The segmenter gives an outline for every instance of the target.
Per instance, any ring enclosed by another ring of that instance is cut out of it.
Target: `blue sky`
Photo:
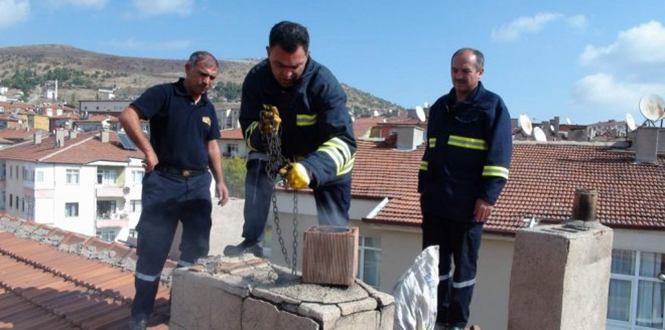
[[[665,97],[665,4],[662,0],[646,1],[529,1],[517,0],[464,2],[460,1],[388,1],[372,0],[302,1],[126,0],[0,0],[0,46],[58,43],[104,53],[141,57],[185,59],[193,50],[206,49],[224,59],[263,58],[271,25],[282,20],[298,21],[308,27],[312,41],[311,48],[313,58],[330,68],[340,81],[406,107],[432,103],[450,89],[449,64],[451,54],[460,47],[468,46],[480,49],[486,56],[485,75],[482,80],[487,88],[500,94],[514,117],[524,112],[537,121],[545,120],[557,115],[581,124],[614,118],[622,121],[628,111],[641,123],[637,103],[642,95],[653,92]]]

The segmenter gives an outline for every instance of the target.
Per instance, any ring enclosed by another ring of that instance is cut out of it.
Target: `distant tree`
[[[231,197],[244,198],[245,192],[246,159],[235,156],[233,157],[222,157],[222,167],[223,167],[225,183],[229,191]]]

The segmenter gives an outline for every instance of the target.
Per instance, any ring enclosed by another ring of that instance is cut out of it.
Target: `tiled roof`
[[[22,130],[8,129],[3,129],[5,130],[0,130],[0,138],[10,140],[23,140],[31,138],[34,133],[39,132],[41,131],[39,130],[33,129],[27,131],[23,129]]]
[[[377,124],[381,123],[386,119],[383,117],[374,117],[370,118],[356,118],[353,123],[353,127],[354,133],[355,138],[361,138],[367,136],[372,127],[376,126]]]
[[[22,220],[2,217],[0,221],[0,328],[31,329],[124,329],[129,319],[131,302],[134,295],[134,277],[132,272],[137,261],[134,250],[117,243],[110,243]],[[156,302],[155,315],[151,329],[169,329],[166,324],[170,311],[168,300],[170,289],[161,283]],[[167,261],[166,271],[169,275],[175,265],[172,261]]]
[[[66,137],[64,148],[55,148],[55,135],[42,140],[41,144],[25,143],[0,150],[0,159],[5,159],[29,161],[41,161],[51,163],[60,163],[85,164],[96,161],[112,161],[127,162],[129,157],[143,159],[143,154],[139,151],[127,150],[123,149],[121,144],[117,140],[117,134],[114,132],[110,132],[110,136],[109,143],[102,143],[98,132],[92,132],[88,133],[82,133],[72,140]]]
[[[235,129],[221,130],[220,132],[222,141],[223,140],[243,140],[242,130],[238,128],[239,129]]]
[[[634,153],[613,151],[604,146],[555,143],[538,144],[530,143],[514,143],[513,156],[509,180],[486,226],[486,231],[511,235],[526,225],[523,220],[528,217],[557,222],[570,218],[575,188],[597,189],[599,198],[597,219],[610,227],[655,230],[665,230],[665,157],[659,157],[659,165],[633,165]],[[420,226],[422,221],[417,190],[417,174],[420,160],[424,151],[423,146],[412,152],[392,150],[371,142],[359,141],[359,149],[357,153],[353,175],[353,194],[357,196],[378,197],[388,197],[391,201],[373,218],[364,221],[391,224]]]

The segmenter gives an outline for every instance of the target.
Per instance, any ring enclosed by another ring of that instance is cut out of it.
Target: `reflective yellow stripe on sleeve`
[[[422,161],[420,162],[420,166],[419,170],[423,170],[427,171],[428,169],[428,162],[426,161]]]
[[[308,126],[315,125],[317,122],[317,114],[309,115],[302,114],[298,114],[296,122],[297,126]]]
[[[429,141],[429,148],[434,148],[436,144],[436,140],[438,139],[434,138],[430,138]]]
[[[353,167],[354,162],[355,158],[355,154],[352,154],[348,145],[342,140],[336,137],[335,137],[322,144],[317,150],[326,154],[332,159],[335,164],[336,168],[336,175],[339,176],[343,175],[349,172]]]
[[[259,151],[251,145],[251,136],[253,132],[258,126],[258,121],[257,123],[256,121],[251,123],[245,131],[245,141],[247,148],[251,151]]]
[[[502,177],[506,179],[508,179],[509,174],[509,170],[507,168],[499,166],[484,166],[482,176],[487,176]]]
[[[487,144],[485,140],[479,139],[470,138],[454,135],[449,135],[448,145],[451,145],[459,147],[472,149],[479,150],[488,150]]]

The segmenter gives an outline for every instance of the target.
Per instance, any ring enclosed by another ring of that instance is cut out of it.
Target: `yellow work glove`
[[[296,163],[292,163],[291,165],[287,165],[280,169],[279,174],[283,176],[287,182],[289,186],[293,189],[300,189],[307,188],[310,182],[310,178],[308,173],[306,169],[302,164]]]
[[[261,130],[263,134],[267,136],[271,135],[273,131],[279,131],[280,126],[282,121],[279,115],[279,111],[278,111],[277,107],[264,105],[264,111],[261,112],[262,116],[261,120]]]

